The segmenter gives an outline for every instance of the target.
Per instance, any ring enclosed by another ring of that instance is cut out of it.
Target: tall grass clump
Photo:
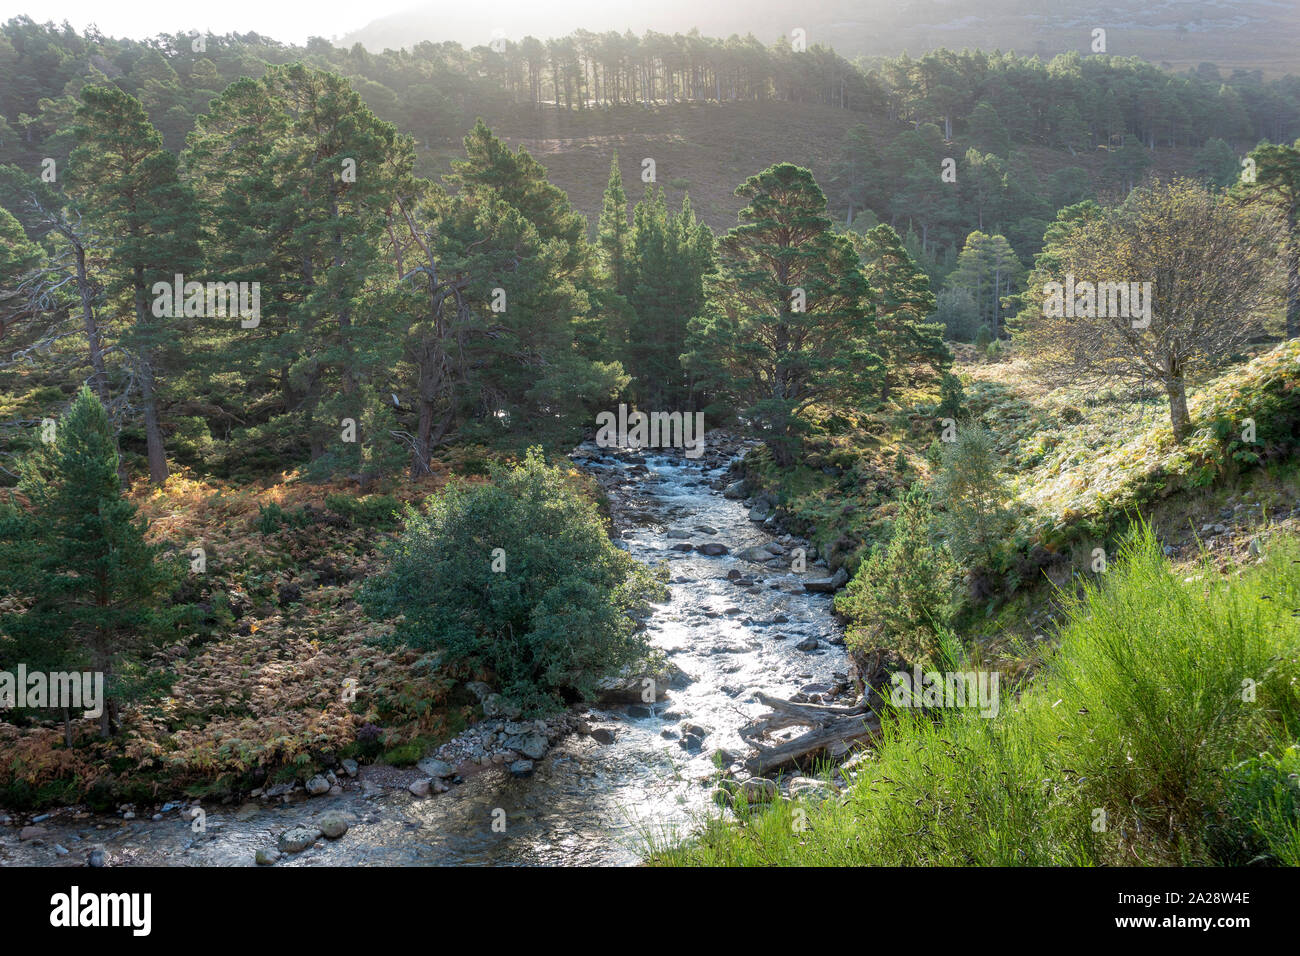
[[[1057,649],[1031,681],[1007,693],[995,718],[974,709],[895,710],[885,715],[882,738],[841,797],[821,803],[785,802],[712,818],[690,841],[650,848],[653,862],[671,865],[1143,865],[1300,862],[1300,788],[1293,777],[1300,708],[1300,541],[1272,539],[1262,562],[1225,576],[1207,564],[1186,579],[1169,566],[1149,527],[1140,525],[1100,583],[1081,582],[1077,592],[1062,596],[1065,613]]]

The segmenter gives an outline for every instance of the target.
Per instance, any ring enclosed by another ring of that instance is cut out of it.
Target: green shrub
[[[1238,763],[1227,775],[1227,793],[1217,821],[1211,823],[1209,841],[1219,861],[1230,866],[1269,862],[1295,866],[1300,864],[1300,745],[1294,743],[1279,756],[1266,752]]]
[[[452,482],[441,494],[428,499],[423,511],[407,508],[405,533],[390,548],[386,570],[362,589],[361,602],[372,616],[401,616],[391,640],[424,650],[442,650],[444,663],[464,663],[492,671],[502,694],[528,712],[543,712],[571,698],[592,698],[601,679],[638,660],[648,650],[636,619],[649,611],[648,602],[664,595],[661,578],[611,543],[594,505],[577,490],[563,469],[548,466],[535,447],[520,464],[508,469],[494,465],[491,483]]]
[[[946,509],[943,523],[950,548],[954,556],[967,567],[995,567],[1005,547],[1005,539],[1014,522],[1007,505],[1009,493],[1000,474],[1001,460],[991,433],[976,424],[958,427],[955,441],[944,444],[942,470],[936,483],[935,493]]]
[[[920,485],[915,485],[903,497],[887,546],[876,546],[845,589],[835,599],[835,609],[849,619],[847,641],[851,652],[859,657],[879,647],[897,652],[910,662],[931,661],[940,651],[940,635],[952,620],[954,609],[953,598],[958,571],[945,545],[932,541],[932,515]]]
[[[951,373],[943,373],[940,384],[940,402],[936,412],[937,416],[958,419],[965,413],[965,398],[963,386],[959,378]]]
[[[296,511],[286,511],[277,504],[273,502],[265,506],[259,505],[259,513],[253,524],[254,528],[263,535],[270,535],[279,531],[283,526],[298,527],[304,527],[312,521],[310,516],[303,508]]]
[[[393,529],[400,526],[402,502],[392,495],[371,495],[356,497],[345,494],[329,494],[325,500],[326,507],[345,518],[351,523],[362,527],[380,529]]]

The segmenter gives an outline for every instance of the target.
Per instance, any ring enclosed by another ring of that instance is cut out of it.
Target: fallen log
[[[873,714],[862,714],[837,719],[797,737],[771,747],[755,746],[756,753],[745,761],[745,770],[754,775],[770,773],[815,756],[837,745],[846,745],[856,741],[878,737],[881,728],[879,716]]]
[[[879,735],[880,719],[876,711],[881,698],[874,689],[870,689],[863,697],[851,706],[809,704],[797,703],[756,691],[753,697],[772,711],[741,728],[740,735],[755,748],[755,753],[745,763],[745,770],[755,775],[780,769],[829,750],[836,755],[847,752],[849,743]],[[813,729],[795,738],[765,747],[758,741],[771,732],[792,726],[807,726]]]

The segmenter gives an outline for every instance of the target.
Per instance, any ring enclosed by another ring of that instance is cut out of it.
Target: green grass
[[[1225,843],[1254,843],[1271,848],[1272,861],[1295,862],[1297,822],[1278,801],[1290,778],[1278,771],[1245,812],[1238,766],[1262,753],[1281,755],[1300,735],[1300,540],[1273,538],[1262,561],[1229,576],[1205,568],[1184,580],[1169,565],[1145,525],[1131,539],[1100,584],[1085,584],[1080,597],[1068,597],[1058,646],[1028,684],[1013,690],[994,719],[981,718],[975,711],[940,711],[936,718],[903,709],[886,716],[884,738],[840,799],[819,804],[783,802],[711,818],[688,842],[648,847],[652,863],[663,865],[1164,865],[1233,862]]]

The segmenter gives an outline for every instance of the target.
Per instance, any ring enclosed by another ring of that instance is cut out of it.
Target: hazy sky
[[[210,31],[216,33],[253,31],[282,41],[301,43],[311,36],[342,37],[380,19],[402,11],[420,10],[419,22],[438,39],[453,39],[467,45],[487,44],[496,32],[514,41],[530,34],[541,38],[565,35],[579,26],[594,30],[685,32],[696,26],[708,35],[759,30],[768,41],[798,25],[804,9],[797,0],[589,0],[219,0],[199,4],[173,0],[0,0],[0,22],[24,13],[38,22],[70,23],[80,31],[93,22],[106,35],[143,39],[161,32]],[[848,6],[857,11],[892,0],[817,0],[818,7]],[[401,45],[407,37],[386,35],[385,40]],[[831,37],[809,38],[823,43]]]
[[[216,33],[253,31],[287,42],[303,42],[310,36],[334,37],[362,27],[373,19],[417,5],[416,0],[223,0],[201,3],[187,3],[171,0],[0,0],[0,21],[24,14],[41,23],[69,21],[79,31],[94,22],[104,34],[140,39],[162,32],[201,30]]]

